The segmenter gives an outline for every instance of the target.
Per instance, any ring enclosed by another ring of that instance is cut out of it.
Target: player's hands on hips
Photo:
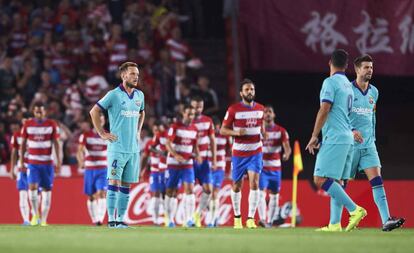
[[[306,147],[306,150],[308,150],[310,154],[314,155],[315,153],[315,149],[319,149],[320,145],[318,139],[318,137],[314,136],[312,136],[309,142]]]
[[[290,158],[289,157],[285,152],[282,157],[283,162],[284,161],[286,161]]]
[[[355,141],[359,143],[362,143],[363,142],[363,138],[361,133],[359,131],[355,130],[351,131],[353,132],[353,136]]]
[[[117,140],[117,136],[113,134],[109,133],[105,131],[101,132],[103,133],[99,133],[100,137],[104,140],[109,140],[107,141],[113,142]]]
[[[175,154],[174,157],[178,162],[182,163],[186,162],[185,161],[184,157],[178,154]]]

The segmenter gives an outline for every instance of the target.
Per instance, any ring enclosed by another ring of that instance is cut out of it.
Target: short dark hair
[[[132,62],[126,62],[122,63],[119,67],[119,72],[121,73],[125,71],[130,67],[137,67],[138,69],[138,65],[136,63]]]
[[[264,108],[269,108],[273,110],[274,111],[275,111],[273,105],[268,104],[264,106],[266,107]]]
[[[196,95],[192,97],[191,96],[191,101],[202,102],[204,102],[203,98],[201,96],[197,95]]]
[[[341,68],[346,68],[348,64],[348,54],[345,50],[341,49],[337,49],[332,53],[331,58],[331,62],[334,67]]]
[[[362,62],[373,62],[373,60],[371,56],[367,54],[359,56],[356,58],[355,58],[354,62],[354,66],[359,67],[361,66]]]
[[[194,109],[189,103],[185,103],[183,107],[183,114],[185,110],[190,109]]]
[[[245,78],[241,81],[240,86],[240,91],[242,91],[244,85],[249,84],[253,84],[251,85],[255,86],[254,82],[251,80],[247,78]]]
[[[45,104],[41,101],[36,101],[35,103],[34,101],[33,108],[38,107],[44,107],[46,110],[46,108]]]

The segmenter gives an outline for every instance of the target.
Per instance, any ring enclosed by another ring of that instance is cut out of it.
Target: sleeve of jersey
[[[81,134],[79,137],[78,143],[82,145],[85,145],[86,143],[86,139],[84,134]]]
[[[230,107],[227,111],[223,121],[223,126],[228,127],[228,128],[232,127],[232,124],[234,120],[234,113],[232,109]]]
[[[173,141],[175,139],[176,131],[175,126],[173,125],[169,128],[168,133],[168,135],[167,136],[170,141]]]
[[[282,131],[282,141],[284,142],[289,141],[289,137],[288,133],[284,128]]]
[[[210,124],[209,133],[207,134],[211,135],[215,134],[214,125],[213,121],[210,119]]]
[[[21,137],[27,139],[28,137],[27,130],[27,126],[28,125],[24,124],[21,130]]]
[[[111,106],[113,102],[114,97],[114,93],[111,91],[110,91],[102,98],[96,103],[100,108],[104,111],[108,110]]]
[[[141,112],[145,110],[145,97],[143,92],[141,92],[142,96],[142,101],[140,111]]]
[[[333,85],[333,83],[327,80],[326,79],[323,83],[322,88],[320,94],[320,103],[326,102],[327,103],[334,104],[335,92]]]
[[[60,135],[59,133],[60,129],[57,124],[58,123],[54,122],[53,127],[53,133],[52,138],[55,140],[59,139]]]

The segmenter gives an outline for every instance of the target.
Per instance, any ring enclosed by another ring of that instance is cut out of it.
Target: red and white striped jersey
[[[127,56],[128,46],[127,42],[124,40],[118,40],[113,44],[112,48],[109,52],[109,58],[108,71],[110,72],[117,71],[119,65],[127,60]]]
[[[209,136],[215,133],[212,119],[209,117],[204,115],[200,115],[200,116],[193,120],[193,123],[196,127],[198,131],[198,140],[197,140],[201,158],[204,160],[211,160],[212,154],[210,148],[210,138]]]
[[[154,138],[147,142],[143,151],[146,156],[149,157],[149,161],[150,169],[151,173],[159,172],[160,170],[159,168],[160,158],[159,154],[158,154],[150,149],[155,148],[159,145],[155,145],[155,136]]]
[[[39,122],[37,119],[28,119],[24,124],[21,133],[22,138],[27,139],[28,164],[52,165],[52,148],[53,140],[58,140],[59,136],[59,131],[57,123],[53,120],[49,119],[45,119]]]
[[[168,154],[167,161],[167,167],[173,169],[188,169],[193,168],[193,148],[195,144],[196,146],[197,140],[197,129],[195,125],[191,123],[192,124],[186,125],[182,122],[178,122],[172,124],[168,131],[168,138],[172,143],[172,148],[187,161],[180,163],[170,154]]]
[[[109,84],[108,83],[104,77],[100,75],[94,75],[87,80],[85,84],[86,84],[86,92],[85,97],[89,102],[94,104],[95,103],[100,99],[102,92],[109,88]]]
[[[18,151],[18,155],[17,162],[21,157],[20,148],[22,141],[21,134],[21,130],[14,133],[13,134],[10,141],[11,147],[17,150]],[[24,160],[23,158],[24,166],[23,168],[18,168],[18,171],[25,172],[26,172],[27,168],[28,156],[27,150],[24,155]],[[16,164],[19,165],[18,163]]]
[[[155,137],[154,142],[155,148],[160,151],[164,153],[166,153],[167,152],[166,143],[168,136],[168,135],[167,131],[160,131]],[[167,167],[167,156],[165,155],[159,155],[159,166],[158,166],[160,171],[164,171]]]
[[[272,171],[277,171],[281,170],[281,163],[282,143],[290,140],[287,131],[282,127],[274,123],[271,127],[266,127],[266,131],[268,135],[268,139],[263,142],[263,170]]]
[[[107,168],[107,144],[105,140],[101,139],[99,135],[97,134],[95,130],[91,130],[83,133],[79,136],[79,144],[85,146],[85,169],[91,170],[96,169],[102,169]]]
[[[235,136],[233,146],[232,145],[233,156],[246,157],[250,156],[255,155],[262,152],[261,131],[263,122],[264,110],[264,106],[258,103],[254,102],[254,105],[252,107],[245,105],[242,101],[229,107],[227,111],[223,122],[223,126],[237,131],[241,129],[245,129],[247,133],[243,136]]]
[[[226,166],[226,159],[228,147],[232,146],[231,145],[230,137],[228,136],[221,135],[219,132],[219,130],[217,130],[216,133],[217,156],[216,154],[217,164],[217,169],[224,170],[225,170]]]
[[[178,41],[174,39],[171,38],[166,41],[166,46],[168,47],[172,61],[185,61],[189,58],[191,57],[192,53],[188,45],[185,43],[181,41]]]

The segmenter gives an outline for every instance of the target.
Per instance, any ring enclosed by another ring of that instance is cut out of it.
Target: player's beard
[[[244,100],[249,103],[251,103],[255,98],[255,96],[250,94],[246,96],[243,95],[242,97],[243,99]]]
[[[367,82],[371,80],[372,76],[373,75],[366,74],[363,79],[364,79],[365,82]]]
[[[138,86],[133,84],[135,83],[129,82],[127,81],[126,84],[127,87],[130,88],[135,88]]]

